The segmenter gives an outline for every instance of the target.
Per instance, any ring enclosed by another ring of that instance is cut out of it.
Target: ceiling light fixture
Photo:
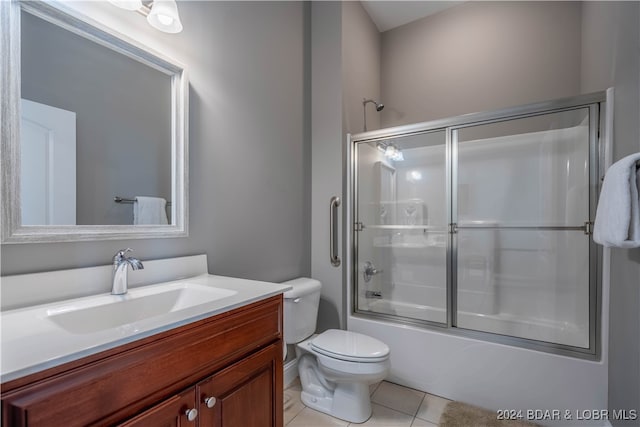
[[[183,30],[183,26],[181,22],[175,0],[156,0],[144,3],[140,0],[109,0],[113,5],[126,10],[135,11],[146,17],[149,24],[153,27],[160,31],[168,33],[178,33]]]

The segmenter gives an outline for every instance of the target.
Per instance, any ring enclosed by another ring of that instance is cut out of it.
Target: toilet
[[[314,336],[316,325],[321,285],[319,281],[307,278],[299,278],[287,282],[293,289],[284,293],[284,339],[286,344],[295,344],[299,375],[302,386],[301,399],[306,406],[319,411],[350,422],[361,423],[368,419],[372,412],[369,389],[369,385],[381,381],[387,376],[390,366],[389,357],[390,353],[389,348],[385,343],[366,335],[349,331],[331,329]]]

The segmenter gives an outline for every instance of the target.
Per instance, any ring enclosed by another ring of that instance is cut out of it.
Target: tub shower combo
[[[478,363],[474,369],[507,373],[511,364],[517,376],[522,363],[541,363],[544,377],[564,368],[553,361],[568,360],[577,369],[591,369],[589,381],[600,382],[602,374],[601,333],[601,249],[593,243],[591,232],[602,168],[603,134],[606,93],[602,92],[506,109],[378,130],[349,136],[348,153],[347,254],[347,265],[350,287],[348,329],[371,334],[391,345],[392,377],[397,382],[489,406],[507,403],[509,392],[494,391],[491,398],[470,386],[463,391],[450,381],[466,369],[455,366]],[[534,396],[528,401],[542,407],[552,402]],[[593,397],[591,405],[607,404],[601,397]],[[512,407],[520,404],[511,398]]]

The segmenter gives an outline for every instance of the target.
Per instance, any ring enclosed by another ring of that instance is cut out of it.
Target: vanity
[[[2,426],[74,426],[97,425],[149,426],[283,426],[282,317],[283,311],[282,293],[290,288],[286,285],[201,274],[189,278],[133,288],[124,296],[101,294],[10,310],[2,312]],[[11,277],[2,279],[11,286]]]

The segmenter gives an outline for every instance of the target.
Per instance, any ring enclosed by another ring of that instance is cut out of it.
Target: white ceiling
[[[458,5],[462,1],[392,1],[362,0],[361,3],[381,33],[388,30],[439,12],[450,7]]]

